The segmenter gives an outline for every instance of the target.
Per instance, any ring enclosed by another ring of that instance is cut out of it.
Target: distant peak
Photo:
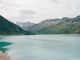
[[[79,15],[75,18],[80,18],[80,15]]]
[[[69,19],[69,17],[64,17],[61,19]]]

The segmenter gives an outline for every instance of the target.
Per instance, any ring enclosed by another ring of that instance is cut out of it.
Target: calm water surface
[[[21,35],[19,36],[5,36],[1,37],[4,38],[0,40],[0,43],[1,41],[4,45],[5,45],[5,43],[11,44],[10,45],[4,46],[0,44],[0,48],[2,46],[3,51],[4,49],[8,49],[6,50],[5,50],[9,55],[18,59],[19,60],[71,60],[72,58],[75,59],[77,58],[79,60],[80,58],[80,35]]]

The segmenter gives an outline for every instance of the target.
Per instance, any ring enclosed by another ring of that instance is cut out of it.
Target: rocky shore
[[[9,55],[8,54],[3,52],[0,50],[0,60],[11,60]]]

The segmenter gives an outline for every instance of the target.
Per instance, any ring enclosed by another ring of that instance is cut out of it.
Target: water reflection
[[[0,42],[0,50],[2,50],[4,52],[8,50],[9,49],[4,47],[12,44],[13,43],[7,42]]]

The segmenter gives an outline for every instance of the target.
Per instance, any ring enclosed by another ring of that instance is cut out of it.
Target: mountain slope
[[[25,31],[21,28],[13,23],[9,21],[0,15],[0,35],[12,35],[19,34],[17,35],[22,34],[29,35],[34,34],[28,31]]]
[[[34,24],[36,23],[26,22],[18,22],[17,20],[16,24],[24,29],[26,29],[30,26],[36,25]]]
[[[39,23],[32,26],[26,27],[24,28],[23,26],[22,28],[27,31],[29,30],[35,33],[37,33],[35,32],[46,27],[48,27],[52,25],[55,25],[64,20],[65,19],[60,20],[62,19],[47,19],[43,21],[42,21]]]
[[[80,23],[76,23],[74,24],[68,23],[70,24],[61,24],[53,26],[52,26],[45,28],[44,28],[40,30],[36,31],[36,33],[41,34],[80,34]]]
[[[28,32],[28,30],[37,34],[80,34],[80,16],[76,16],[78,17],[72,18],[65,17],[61,19],[51,19],[45,20],[39,23],[32,26],[28,27],[29,28],[24,30],[27,30]]]
[[[36,32],[36,33],[41,34],[80,34],[80,16],[77,16],[77,17],[69,19],[67,19],[63,21],[62,21],[59,23],[58,24],[47,27],[44,28],[37,31]]]

